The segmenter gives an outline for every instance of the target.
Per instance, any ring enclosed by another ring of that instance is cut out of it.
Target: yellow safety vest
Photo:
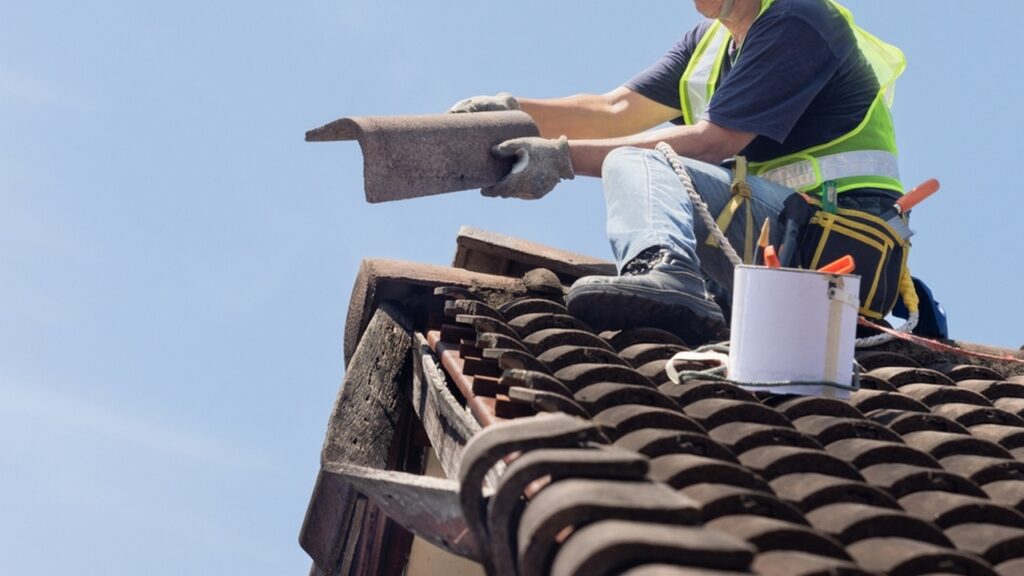
[[[899,177],[896,142],[890,109],[895,81],[905,69],[906,61],[901,50],[884,42],[857,26],[850,11],[833,0],[828,0],[848,21],[855,35],[858,47],[872,66],[880,86],[879,92],[861,123],[850,132],[834,140],[783,157],[749,164],[753,174],[799,191],[819,190],[825,182],[835,183],[837,193],[856,188],[869,187],[904,192]],[[683,117],[686,124],[694,124],[705,112],[715,92],[717,81],[731,41],[731,33],[716,19],[701,38],[680,81],[680,93]],[[758,18],[771,6],[774,0],[763,0]]]

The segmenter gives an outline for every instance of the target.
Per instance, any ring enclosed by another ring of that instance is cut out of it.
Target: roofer
[[[717,247],[708,244],[708,233],[666,157],[652,148],[666,141],[682,158],[695,187],[731,242],[750,262],[753,227],[768,218],[776,219],[794,190],[804,192],[824,211],[836,215],[883,214],[902,193],[896,161],[895,136],[889,109],[891,86],[906,64],[901,52],[857,28],[849,11],[830,0],[694,0],[695,8],[708,19],[684,35],[664,57],[621,86],[603,95],[583,94],[555,99],[518,98],[506,93],[469,98],[453,106],[453,113],[521,109],[534,118],[542,136],[505,141],[494,149],[495,156],[518,158],[511,173],[483,195],[532,199],[543,197],[560,181],[579,174],[602,177],[607,207],[607,231],[620,276],[582,278],[572,286],[566,302],[572,312],[600,330],[651,324],[673,330],[694,344],[725,335],[723,313],[705,287],[704,273],[727,290],[732,286],[732,266]],[[892,308],[906,256],[902,248],[898,254],[874,253],[870,267],[858,257],[858,271],[882,270],[869,292],[862,291],[862,311],[880,319]],[[773,245],[782,238],[781,226],[774,226],[771,235]],[[677,126],[647,130],[670,121]],[[808,252],[806,239],[799,252]]]

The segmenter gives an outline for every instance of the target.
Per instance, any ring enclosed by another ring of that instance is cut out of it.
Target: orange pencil
[[[755,257],[754,265],[763,265],[764,261],[764,255],[766,247],[769,246],[770,228],[770,220],[766,217],[763,223],[757,245],[759,247]]]

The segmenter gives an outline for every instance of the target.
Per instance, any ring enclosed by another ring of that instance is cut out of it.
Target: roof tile
[[[815,528],[833,536],[848,546],[854,543],[867,539],[883,537],[904,538],[934,544],[940,546],[952,546],[947,537],[932,523],[907,514],[902,511],[856,503],[843,502],[820,507],[807,513],[807,518]]]
[[[969,479],[982,486],[989,483],[1004,480],[1024,480],[1024,463],[1016,460],[969,455],[956,455],[944,458],[939,461],[946,470]]]
[[[930,431],[907,433],[903,438],[907,444],[932,456],[939,459],[954,455],[980,455],[1001,458],[1013,458],[1004,448],[996,444],[965,434]]]
[[[929,574],[956,574],[976,576],[995,576],[995,573],[988,564],[970,554],[960,553],[945,547],[902,538],[872,538],[850,545],[847,549],[860,565],[870,570],[894,576],[909,576]]]
[[[622,448],[643,454],[651,459],[671,454],[692,454],[729,462],[736,462],[735,458],[731,452],[717,443],[705,434],[685,431],[646,428],[625,434],[614,443]]]
[[[359,296],[366,306],[391,296],[411,303],[447,371],[481,424],[549,410],[572,414],[582,419],[551,438],[538,433],[552,425],[542,418],[524,423],[513,436],[492,446],[485,462],[510,461],[503,483],[518,464],[560,445],[575,447],[562,452],[599,453],[593,446],[612,440],[615,450],[650,469],[646,477],[628,476],[627,464],[610,464],[608,469],[564,466],[549,480],[524,477],[492,499],[493,518],[482,505],[484,466],[466,450],[464,508],[476,539],[489,540],[510,575],[518,558],[527,560],[522,573],[603,573],[674,574],[715,572],[748,573],[783,575],[946,572],[991,574],[989,561],[1008,574],[1024,561],[1024,378],[1005,375],[993,367],[960,364],[941,354],[917,353],[904,347],[858,352],[862,388],[849,400],[757,394],[712,379],[670,383],[664,369],[667,360],[686,347],[677,337],[661,330],[644,328],[598,334],[566,312],[559,283],[583,271],[571,264],[544,275],[543,290],[531,292],[529,281],[460,272],[450,276],[453,286],[439,285],[437,270],[414,272],[407,284],[394,270],[369,283],[370,293]],[[524,269],[514,249],[496,246],[467,250],[465,264],[521,275]],[[687,500],[688,521],[707,524],[679,531],[668,524],[679,519],[651,517],[662,497]],[[710,542],[745,552],[734,562],[707,566]],[[629,482],[572,479],[604,473],[629,477]],[[717,530],[741,537],[721,541]],[[609,521],[622,516],[644,522]],[[757,545],[757,555],[739,540]]]
[[[821,445],[813,439],[792,428],[755,423],[743,422],[732,422],[714,428],[710,433],[711,437],[734,452],[738,454],[764,446],[794,446],[812,449],[822,449]]]
[[[959,550],[974,553],[994,565],[1020,558],[1024,558],[1024,529],[990,524],[966,523],[947,529],[946,534]]]
[[[888,366],[871,370],[868,374],[885,380],[894,386],[899,387],[907,384],[920,383],[926,383],[942,385],[955,385],[955,382],[947,376],[937,371],[924,368],[913,368],[894,366]]]
[[[851,559],[840,543],[834,539],[814,531],[806,526],[766,517],[750,515],[738,515],[719,518],[707,523],[708,527],[742,539],[755,546],[760,553],[776,551],[795,551],[844,560]]]
[[[806,513],[826,505],[838,503],[855,503],[900,510],[899,504],[888,494],[866,483],[815,473],[799,473],[782,476],[772,481],[771,485],[778,496],[794,504]]]
[[[878,576],[874,573],[865,571],[853,563],[833,558],[809,554],[802,552],[785,551],[758,554],[752,566],[760,576],[831,576],[835,575],[848,576]]]
[[[765,424],[782,427],[792,427],[791,422],[774,410],[758,402],[718,398],[709,398],[684,405],[683,410],[687,415],[702,423],[706,429],[713,429],[725,424],[733,422],[748,422]]]
[[[634,404],[624,404],[611,407],[595,415],[594,421],[607,429],[609,437],[616,439],[631,432],[652,428],[705,433],[704,429],[697,423],[677,410]]]
[[[966,523],[991,524],[1024,528],[1024,516],[1014,510],[995,504],[987,499],[939,491],[927,491],[911,494],[899,499],[899,503],[907,512],[933,523],[944,529]]]
[[[772,491],[765,481],[745,468],[730,461],[688,453],[683,455],[678,453],[652,458],[650,466],[650,475],[652,479],[666,483],[674,488],[679,489],[703,483],[730,485],[768,493]]]
[[[875,422],[867,419],[837,418],[830,416],[816,416],[806,416],[794,420],[794,424],[798,430],[818,440],[818,442],[825,446],[834,442],[851,438],[861,438],[902,442],[901,437],[890,429]]]
[[[723,484],[702,483],[682,488],[682,492],[700,503],[701,507],[703,522],[707,523],[717,518],[739,515],[755,515],[773,518],[793,523],[806,525],[807,521],[802,513],[793,505],[783,501],[772,494],[763,491]]]
[[[743,572],[747,570],[753,558],[753,547],[736,538],[711,530],[696,528],[610,520],[596,523],[574,532],[558,552],[550,573],[554,576],[600,576],[616,574],[636,565],[636,558],[643,558],[645,563],[662,563]]]
[[[922,491],[937,490],[969,495],[984,497],[985,493],[973,482],[957,474],[946,471],[905,464],[884,463],[866,468],[861,471],[869,483],[885,490],[895,498],[900,498],[906,495]]]
[[[901,463],[929,468],[940,468],[939,463],[933,458],[925,453],[904,444],[882,440],[875,440],[860,438],[851,438],[830,443],[826,448],[829,453],[860,469],[883,463]]]

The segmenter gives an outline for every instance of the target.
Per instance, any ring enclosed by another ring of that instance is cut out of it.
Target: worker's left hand
[[[518,100],[514,96],[507,92],[502,92],[493,96],[476,96],[462,100],[458,102],[450,108],[449,113],[468,113],[481,112],[521,110]]]
[[[516,158],[509,174],[493,186],[481,189],[482,196],[491,197],[530,199],[540,199],[553,189],[561,179],[573,179],[575,175],[572,164],[568,139],[564,136],[557,139],[546,139],[538,137],[525,137],[508,140],[494,147],[491,153],[498,158]]]

